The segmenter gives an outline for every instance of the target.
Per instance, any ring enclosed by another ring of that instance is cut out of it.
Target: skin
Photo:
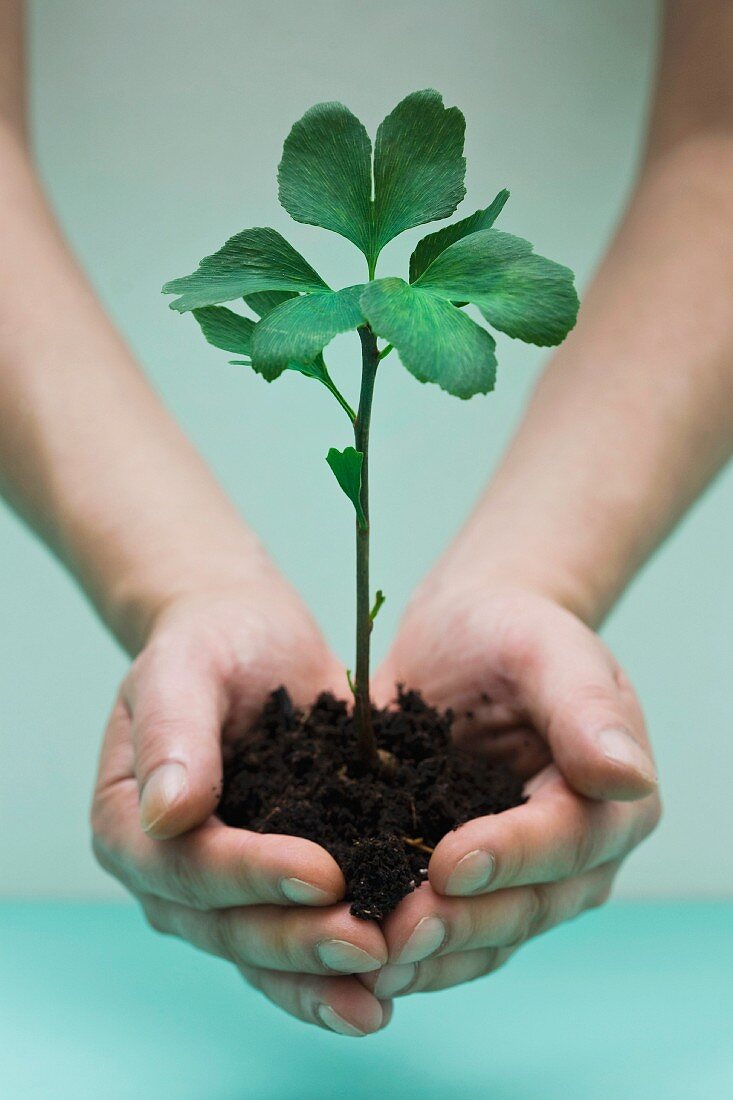
[[[373,686],[377,700],[387,700],[399,679],[421,688],[432,701],[475,713],[457,733],[522,770],[532,797],[525,807],[468,823],[441,841],[430,862],[430,880],[380,926],[349,917],[340,871],[327,853],[309,841],[230,830],[212,817],[221,780],[221,740],[257,712],[269,690],[284,681],[303,704],[325,687],[344,692],[343,672],[296,593],[274,567],[150,389],[101,310],[59,234],[34,173],[23,125],[20,5],[12,0],[0,6],[0,480],[8,500],[69,567],[134,661],[114,705],[104,740],[92,813],[95,852],[101,863],[138,897],[152,926],[233,961],[245,978],[288,1013],[343,1034],[362,1035],[387,1025],[393,995],[445,987],[496,969],[524,940],[606,899],[618,864],[659,819],[659,802],[642,712],[625,675],[593,631],[622,589],[727,458],[733,433],[733,80],[733,11],[724,0],[679,0],[668,5],[660,76],[644,164],[624,221],[584,301],[578,327],[547,368],[514,441],[472,518],[416,594]],[[25,290],[43,279],[46,308],[38,312]]]

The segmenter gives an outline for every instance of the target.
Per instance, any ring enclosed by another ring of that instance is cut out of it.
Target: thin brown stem
[[[372,629],[369,566],[370,529],[368,479],[369,437],[373,393],[379,358],[376,337],[367,325],[358,328],[362,346],[362,374],[359,404],[354,427],[355,446],[363,455],[361,474],[361,504],[366,521],[366,526],[356,525],[356,655],[354,685],[355,715],[361,754],[365,765],[371,768],[379,767],[379,757],[372,724],[372,710],[370,694],[370,637]]]

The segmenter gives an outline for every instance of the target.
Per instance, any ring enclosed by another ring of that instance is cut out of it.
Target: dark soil
[[[387,764],[378,773],[368,770],[359,758],[353,718],[345,703],[328,694],[320,695],[309,712],[296,711],[285,688],[272,693],[253,731],[232,745],[225,760],[223,794],[217,811],[226,824],[262,832],[301,836],[319,843],[334,856],[344,873],[352,914],[363,919],[381,919],[426,878],[430,853],[446,832],[475,817],[499,812],[524,803],[521,781],[508,770],[454,745],[450,735],[453,716],[429,707],[418,693],[400,689],[395,707],[374,711],[374,732]]]

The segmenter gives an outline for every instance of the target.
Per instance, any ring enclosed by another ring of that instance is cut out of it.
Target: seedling
[[[511,337],[540,346],[559,345],[575,322],[578,304],[571,270],[535,253],[529,241],[493,228],[510,194],[502,189],[488,206],[423,238],[411,254],[408,279],[376,276],[377,261],[384,246],[405,230],[451,216],[465,196],[464,117],[457,107],[446,108],[436,90],[426,90],[407,95],[379,125],[374,148],[363,124],[342,104],[335,102],[314,105],[293,127],[286,139],[278,173],[280,203],[296,221],[319,226],[344,236],[364,254],[368,282],[334,291],[275,228],[252,228],[232,236],[219,251],[203,259],[193,274],[166,283],[162,292],[178,295],[170,307],[180,312],[192,312],[209,344],[240,357],[231,362],[251,367],[269,383],[290,369],[317,380],[331,393],[351,422],[355,445],[328,451],[327,462],[356,512],[356,654],[353,679],[354,711],[364,764],[379,767],[369,690],[370,634],[384,597],[379,590],[373,602],[370,595],[369,444],[373,393],[379,364],[394,348],[404,366],[419,382],[432,382],[461,400],[493,390],[496,376],[496,339],[463,310],[472,303],[489,325]],[[361,383],[356,412],[334,384],[322,352],[336,334],[356,330],[361,340]],[[238,313],[220,304],[242,299],[254,317]]]

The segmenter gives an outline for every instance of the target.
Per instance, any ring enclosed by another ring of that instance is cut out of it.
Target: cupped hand
[[[283,1009],[298,1018],[347,1035],[367,1034],[385,1025],[391,1012],[353,976],[378,969],[388,958],[384,937],[376,924],[359,921],[349,914],[341,871],[326,850],[305,839],[228,828],[214,814],[222,786],[222,742],[254,720],[270,690],[285,682],[296,701],[307,705],[322,689],[343,692],[343,671],[331,655],[311,618],[289,589],[270,583],[257,589],[204,592],[172,601],[154,622],[148,643],[134,662],[120,690],[104,738],[92,811],[94,850],[101,864],[137,896],[151,925],[234,962],[247,980]]]
[[[362,982],[380,998],[439,989],[469,980],[498,968],[524,941],[606,900],[620,862],[655,826],[661,814],[655,774],[641,708],[626,677],[599,638],[569,612],[544,597],[522,589],[439,585],[414,599],[376,683],[378,698],[385,700],[398,682],[422,690],[431,703],[456,710],[456,737],[518,770],[527,780],[525,805],[466,823],[440,841],[429,863],[429,881],[407,897],[383,925],[391,961],[380,971],[362,975]]]

